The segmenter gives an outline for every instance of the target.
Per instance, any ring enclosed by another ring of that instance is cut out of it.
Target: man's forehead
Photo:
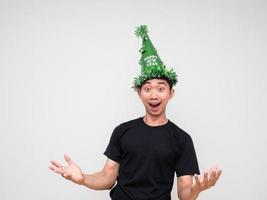
[[[150,80],[148,80],[144,82],[144,86],[146,84],[152,84],[150,83],[154,82],[158,84],[162,84],[167,85],[167,81],[165,80],[152,80],[154,81]]]

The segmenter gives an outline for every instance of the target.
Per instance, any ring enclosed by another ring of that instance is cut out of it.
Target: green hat
[[[139,63],[141,66],[141,75],[135,78],[133,84],[134,84],[133,88],[137,88],[139,87],[147,80],[155,78],[167,78],[170,83],[171,83],[173,87],[177,82],[177,76],[174,70],[172,69],[168,70],[163,63],[159,57],[157,53],[157,51],[154,47],[147,33],[148,32],[147,27],[146,25],[142,25],[138,27],[137,27],[135,31],[135,35],[138,37],[141,37],[143,41],[142,48],[139,50],[142,55],[140,60]]]

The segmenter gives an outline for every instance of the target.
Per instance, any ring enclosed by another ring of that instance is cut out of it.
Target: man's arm
[[[83,174],[83,180],[82,185],[83,185],[91,189],[98,190],[107,190],[111,189],[114,185],[116,181],[119,169],[119,163],[116,162],[110,159],[108,159],[103,169],[103,170],[100,171],[90,175],[88,174]]]
[[[73,162],[68,155],[64,155],[65,160],[68,164],[67,166],[63,166],[63,165],[56,161],[51,161],[49,168],[56,173],[60,174],[64,178],[73,182],[80,185],[83,185],[91,189],[98,190],[107,190],[112,188],[116,181],[119,169],[119,163],[116,162],[110,159],[107,160],[103,169],[100,171],[93,174],[84,174],[78,165]]]
[[[217,167],[212,167],[208,172],[204,172],[204,174],[202,175],[194,175],[195,182],[192,175],[187,175],[178,177],[177,182],[177,188],[178,198],[181,200],[196,200],[200,193],[201,192],[215,185],[221,174],[222,170]]]

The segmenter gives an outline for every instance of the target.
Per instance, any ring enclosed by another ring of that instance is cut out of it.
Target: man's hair
[[[154,79],[161,79],[166,80],[169,86],[170,90],[171,91],[173,87],[172,83],[171,82],[167,77],[163,76],[159,78],[151,78]],[[141,89],[143,85],[145,82],[145,81],[137,88]],[[148,80],[150,80],[149,78]]]

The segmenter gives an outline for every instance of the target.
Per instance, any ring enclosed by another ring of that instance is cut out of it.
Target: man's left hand
[[[193,190],[198,192],[202,192],[204,190],[208,189],[216,184],[216,183],[220,176],[222,172],[222,170],[217,166],[215,166],[209,169],[209,170],[204,172],[204,174],[200,174],[200,175],[195,174],[194,177],[195,181],[192,187]]]

